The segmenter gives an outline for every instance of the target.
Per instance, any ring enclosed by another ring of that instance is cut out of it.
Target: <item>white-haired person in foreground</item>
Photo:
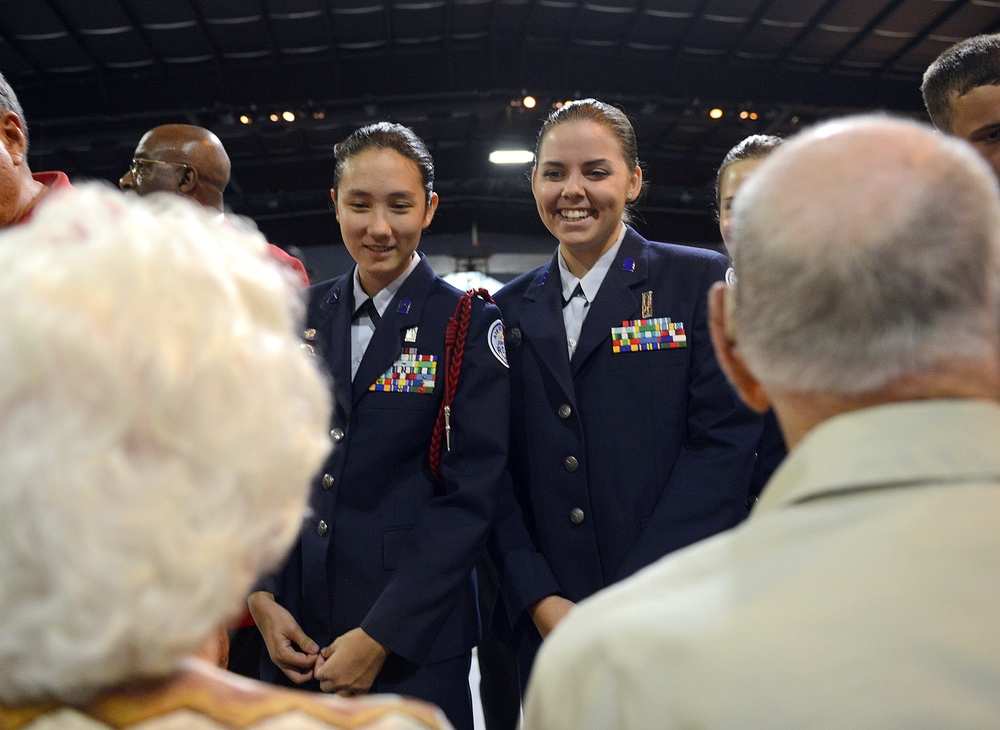
[[[28,224],[0,235],[0,597],[0,728],[217,728],[440,727],[444,717],[431,706],[393,698],[345,699],[284,690],[236,677],[191,656],[240,604],[257,576],[280,561],[301,527],[310,478],[329,450],[330,388],[297,337],[303,310],[283,269],[266,257],[264,238],[212,222],[204,210],[173,196],[129,201],[116,191],[97,186],[52,194]]]
[[[544,644],[528,690],[525,725],[533,730],[556,728],[1000,728],[1000,404],[1000,197],[991,170],[969,145],[913,122],[865,116],[825,123],[779,147],[748,180],[735,202],[735,283],[711,290],[711,328],[718,358],[745,401],[760,412],[773,405],[791,453],[766,485],[747,523],[668,557],[578,607]]]

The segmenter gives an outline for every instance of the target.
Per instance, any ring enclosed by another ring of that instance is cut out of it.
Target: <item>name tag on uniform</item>
[[[624,321],[621,327],[613,327],[611,331],[613,353],[620,353],[682,348],[687,346],[685,330],[682,322],[674,322],[669,318],[653,318]]]
[[[431,355],[419,355],[416,348],[404,348],[398,360],[381,376],[369,387],[369,391],[409,393],[433,393],[436,380],[437,356]]]

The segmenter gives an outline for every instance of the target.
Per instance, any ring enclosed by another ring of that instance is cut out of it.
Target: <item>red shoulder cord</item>
[[[470,289],[461,297],[449,322],[446,330],[444,364],[443,397],[431,439],[429,457],[431,473],[439,483],[445,483],[441,471],[442,439],[445,443],[445,451],[451,451],[450,432],[451,405],[457,388],[468,332],[472,297],[477,296],[494,305],[492,297],[484,287],[476,290]]]

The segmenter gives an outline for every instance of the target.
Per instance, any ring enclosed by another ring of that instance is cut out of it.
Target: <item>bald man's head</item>
[[[1000,194],[990,169],[970,146],[917,123],[883,117],[861,117],[831,122],[807,131],[777,150],[744,186],[734,208],[736,288],[732,320],[744,357],[761,382],[774,387],[851,394],[873,391],[899,375],[931,369],[948,357],[998,357],[1000,333]]]
[[[198,126],[183,124],[169,124],[153,128],[142,137],[135,151],[133,164],[118,182],[121,188],[143,195],[153,192],[169,192],[189,197],[207,207],[223,210],[223,192],[229,181],[231,167],[229,158],[219,138],[209,130]]]

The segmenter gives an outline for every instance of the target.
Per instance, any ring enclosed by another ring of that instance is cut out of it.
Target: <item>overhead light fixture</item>
[[[710,118],[717,120],[721,118],[725,112],[720,108],[712,108],[709,113]]]
[[[242,124],[247,125],[249,125],[252,121],[252,120],[249,116],[244,114],[245,115],[240,115],[239,120]]]
[[[742,111],[741,111],[739,115],[740,119],[745,120],[749,118],[750,118],[750,114],[748,111],[744,110]]]
[[[754,112],[749,113],[749,118],[752,120],[757,120],[759,117],[758,113]]]
[[[287,122],[294,122],[296,117],[294,112],[286,110],[281,115],[283,119]]]
[[[534,161],[534,153],[528,150],[494,150],[489,155],[489,162],[496,164],[526,164]]]
[[[535,107],[537,103],[536,99],[530,95],[525,95],[522,101],[524,108],[531,109]]]
[[[279,118],[277,114],[273,113],[269,115],[269,117],[270,121],[274,122],[278,122]]]

